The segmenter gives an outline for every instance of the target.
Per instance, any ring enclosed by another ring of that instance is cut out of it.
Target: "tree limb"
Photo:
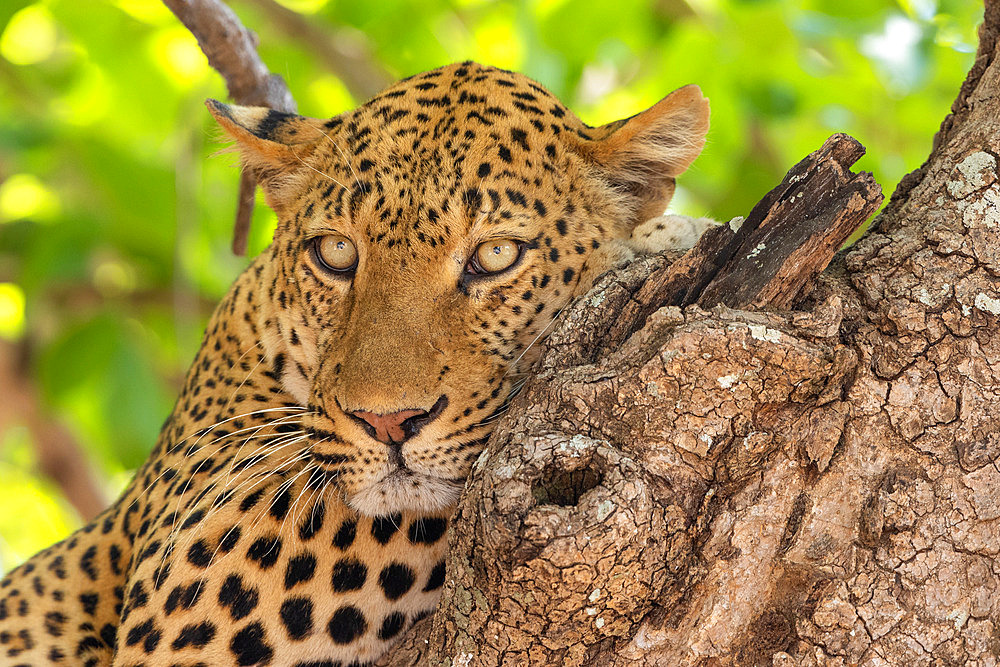
[[[256,50],[257,40],[255,35],[244,27],[236,15],[220,0],[163,0],[168,7],[195,36],[210,65],[224,77],[231,98],[238,104],[269,107],[284,112],[295,112],[297,107],[283,79],[269,71],[260,58]],[[245,172],[241,177],[237,213],[234,229],[233,252],[238,255],[245,255],[255,195],[256,179],[252,174]]]

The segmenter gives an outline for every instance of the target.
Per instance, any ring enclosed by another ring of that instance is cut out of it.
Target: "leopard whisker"
[[[233,488],[230,497],[233,497],[249,484],[253,484],[249,490],[252,493],[260,484],[265,482],[270,478],[274,476],[280,475],[282,471],[290,467],[300,460],[304,458],[303,453],[300,452],[291,458],[265,470],[251,472],[247,479],[241,481],[237,486]],[[202,522],[191,534],[185,544],[177,546],[184,548],[191,544],[197,536],[199,531],[206,522]],[[176,522],[174,528],[168,536],[167,541],[171,541],[176,533]],[[188,515],[197,509],[193,506],[188,508]],[[216,502],[222,494],[213,500],[213,508],[208,509],[209,513],[214,507]],[[295,443],[287,443],[279,448],[287,447]],[[246,470],[253,471],[252,467],[245,469]],[[262,463],[267,457],[261,459]],[[223,488],[223,493],[228,490]]]
[[[245,469],[251,469],[259,463],[266,460],[278,451],[295,442],[293,434],[281,433],[274,443],[266,443],[261,447],[262,455],[259,460],[250,465]],[[197,509],[197,497],[191,500],[185,508],[185,515],[178,521],[177,514],[180,510],[181,499],[179,496],[175,510],[172,528],[167,537],[167,541],[172,540],[187,520]],[[212,505],[205,511],[208,513],[217,508],[216,504],[229,487],[232,471],[239,453],[233,455],[233,462],[227,472],[221,493],[213,500]],[[292,442],[279,445],[279,441],[291,438]],[[232,493],[237,493],[235,488]],[[198,534],[196,529],[193,533]]]

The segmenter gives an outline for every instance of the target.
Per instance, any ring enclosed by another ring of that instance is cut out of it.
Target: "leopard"
[[[159,666],[280,665],[323,667],[372,664],[415,622],[433,611],[446,581],[445,559],[451,518],[471,469],[530,372],[555,318],[601,274],[638,254],[691,246],[707,223],[664,215],[679,177],[702,151],[708,129],[709,103],[695,84],[679,88],[645,111],[602,126],[588,126],[540,84],[519,73],[466,61],[401,79],[357,108],[326,119],[207,100],[207,106],[248,172],[256,178],[277,221],[272,241],[237,278],[212,315],[180,393],[150,455],[115,503],[79,530],[10,571],[0,583],[0,664],[9,665]]]

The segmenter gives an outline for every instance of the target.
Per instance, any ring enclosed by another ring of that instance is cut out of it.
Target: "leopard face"
[[[402,510],[433,511],[453,504],[494,423],[537,355],[537,344],[558,312],[589,283],[580,282],[590,262],[601,262],[601,247],[626,237],[638,222],[663,212],[673,190],[673,180],[701,150],[707,125],[707,104],[696,87],[682,88],[643,114],[596,129],[586,126],[543,87],[524,76],[468,62],[437,69],[397,83],[354,111],[323,121],[256,108],[229,107],[211,100],[209,109],[238,144],[246,166],[257,173],[279,222],[262,280],[271,284],[263,347],[288,393],[309,410],[310,456],[334,476],[349,505],[371,516]]]

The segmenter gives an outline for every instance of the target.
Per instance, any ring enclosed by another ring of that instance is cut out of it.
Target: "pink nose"
[[[368,424],[374,431],[371,435],[385,444],[399,444],[404,442],[417,432],[418,420],[428,415],[427,410],[415,409],[410,409],[386,414],[378,414],[367,411],[355,411],[350,414]]]

